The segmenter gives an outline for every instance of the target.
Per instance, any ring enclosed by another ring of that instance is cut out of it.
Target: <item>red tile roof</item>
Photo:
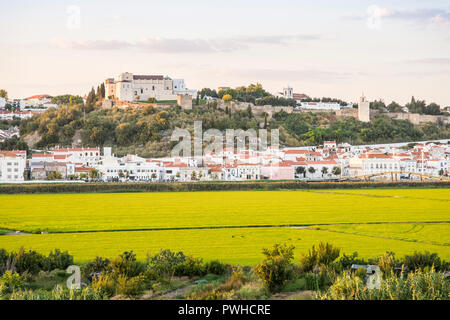
[[[35,95],[24,99],[26,100],[39,99],[52,98],[50,95],[44,94],[40,94],[42,95]]]

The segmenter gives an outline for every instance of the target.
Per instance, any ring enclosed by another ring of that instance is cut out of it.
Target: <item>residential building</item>
[[[12,151],[0,151],[0,182],[19,182],[24,181],[24,174],[26,166],[26,150],[16,150]]]

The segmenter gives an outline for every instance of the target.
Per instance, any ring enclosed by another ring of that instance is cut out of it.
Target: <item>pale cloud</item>
[[[420,64],[434,64],[439,65],[446,64],[450,64],[450,58],[423,58],[425,59],[420,59],[412,60],[408,61],[408,62]]]
[[[203,53],[226,52],[249,49],[253,46],[260,45],[273,45],[277,46],[284,45],[290,45],[303,42],[322,39],[320,35],[312,34],[303,34],[301,35],[245,36],[239,36],[228,38],[204,39],[161,38],[145,38],[134,41],[112,40],[77,40],[55,39],[51,41],[52,46],[63,49],[98,50],[115,50],[129,48],[158,53]]]
[[[369,6],[365,15],[344,16],[348,19],[365,19],[368,27],[372,29],[379,29],[383,19],[389,19],[406,20],[427,23],[432,23],[446,26],[450,26],[450,11],[442,9],[426,8],[418,8],[401,10],[375,6]]]
[[[54,39],[50,41],[51,45],[57,48],[64,49],[71,49],[94,50],[112,50],[121,49],[132,46],[132,44],[128,42],[124,41],[114,40],[72,40],[58,39]]]
[[[314,69],[294,69],[290,70],[274,69],[240,69],[238,70],[228,70],[229,74],[235,75],[246,78],[267,79],[277,79],[280,81],[333,81],[349,79],[358,75],[350,72],[339,72],[326,70]]]

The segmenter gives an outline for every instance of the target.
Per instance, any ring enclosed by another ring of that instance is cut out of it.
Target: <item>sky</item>
[[[109,77],[117,77],[122,71],[137,74],[158,74],[184,79],[188,87],[193,89],[241,86],[260,82],[269,92],[276,93],[289,84],[296,93],[305,93],[312,97],[335,97],[354,103],[363,92],[370,100],[381,99],[388,103],[393,100],[402,103],[409,102],[411,96],[450,107],[450,0],[318,0],[312,1],[290,0],[230,0],[226,1],[206,0],[127,1],[103,0],[33,0],[0,1],[0,87],[7,90],[10,98],[23,98],[37,94],[76,94],[83,95]]]

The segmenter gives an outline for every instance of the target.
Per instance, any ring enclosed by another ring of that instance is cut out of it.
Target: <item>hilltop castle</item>
[[[127,101],[131,102],[148,100],[151,98],[158,100],[177,100],[177,95],[185,95],[196,96],[198,91],[187,89],[183,79],[173,79],[159,75],[134,75],[131,73],[126,72],[119,75],[118,80],[111,78],[105,80],[105,96],[109,99],[115,99],[121,101]]]

